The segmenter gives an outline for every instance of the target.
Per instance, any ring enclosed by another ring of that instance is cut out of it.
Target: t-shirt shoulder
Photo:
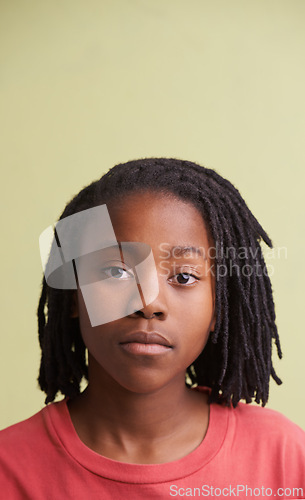
[[[15,437],[19,435],[19,436],[23,435],[25,429],[28,433],[28,431],[35,430],[41,425],[41,412],[45,411],[46,407],[42,409],[33,415],[17,423],[11,425],[1,430],[0,431],[0,442],[2,443],[8,440],[13,436]]]
[[[294,469],[290,473],[291,477],[298,477],[298,474],[304,473],[305,457],[305,433],[299,426],[277,411],[269,408],[264,408],[251,404],[239,403],[237,407],[231,411],[231,422],[230,429],[232,448],[237,451],[246,446],[249,456],[256,456],[258,448],[263,456],[276,457],[278,464],[281,464],[282,469],[287,471],[291,469],[291,464],[294,464]]]
[[[47,427],[46,424],[46,419],[51,405],[48,405],[30,417],[24,420],[10,426],[0,431],[0,457],[1,455],[1,450],[5,450],[6,453],[11,452],[14,456],[19,452],[21,453],[26,446],[34,447],[39,443],[45,441]],[[65,404],[65,400],[59,402],[53,403],[51,404],[59,407]],[[16,443],[18,443],[19,447],[16,447]]]
[[[262,435],[265,434],[271,434],[275,435],[278,434],[282,436],[283,430],[286,433],[300,437],[301,439],[305,439],[305,432],[300,427],[285,416],[276,410],[252,404],[248,404],[241,402],[238,405],[233,411],[237,422]]]

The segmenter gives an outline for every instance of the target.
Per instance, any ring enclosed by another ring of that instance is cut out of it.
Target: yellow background
[[[304,60],[305,38],[305,2],[301,0],[118,0],[2,1],[0,7],[1,175],[1,343],[0,347],[1,405],[0,429],[27,417],[43,407],[44,396],[37,387],[39,352],[37,337],[36,311],[42,273],[38,244],[39,234],[57,219],[69,199],[85,185],[99,177],[116,163],[147,156],[171,156],[192,160],[216,170],[236,185],[274,242],[275,247],[287,247],[287,253],[267,260],[275,268],[272,278],[284,359],[275,366],[284,383],[280,388],[272,381],[269,407],[279,410],[305,429],[304,353],[305,339],[303,322],[304,302],[304,193],[305,69]]]

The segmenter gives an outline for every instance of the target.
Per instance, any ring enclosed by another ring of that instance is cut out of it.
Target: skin
[[[185,371],[202,351],[215,324],[214,293],[214,281],[209,269],[210,261],[190,250],[183,256],[176,252],[169,257],[165,249],[188,246],[200,248],[207,256],[210,242],[202,216],[193,205],[171,195],[167,196],[156,193],[147,192],[128,195],[118,203],[107,205],[118,242],[144,242],[151,247],[155,260],[160,294],[142,309],[116,320],[92,328],[81,291],[77,292],[73,316],[78,316],[84,342],[88,349],[89,383],[85,391],[73,400],[67,403],[73,424],[81,440],[90,448],[106,457],[128,463],[163,463],[179,459],[194,450],[202,441],[207,431],[209,415],[209,408],[206,395],[185,386]],[[171,346],[152,354],[131,352],[121,344],[129,333],[139,330],[147,332],[157,331]],[[121,271],[116,276],[123,278],[129,275]],[[112,266],[118,266],[118,262],[111,262]]]

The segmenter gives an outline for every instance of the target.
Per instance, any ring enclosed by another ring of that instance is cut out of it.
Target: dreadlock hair
[[[192,162],[165,158],[147,158],[116,165],[101,178],[83,189],[67,205],[60,219],[89,208],[109,202],[116,202],[129,193],[149,191],[173,195],[194,205],[200,212],[215,245],[216,252],[213,259],[216,277],[215,297],[216,319],[215,329],[210,335],[204,350],[187,370],[187,376],[190,383],[211,387],[210,401],[235,406],[242,399],[249,403],[253,399],[264,407],[268,399],[270,374],[278,385],[282,381],[277,377],[271,359],[273,338],[276,345],[278,356],[282,357],[280,343],[275,320],[275,311],[270,280],[260,246],[261,239],[271,248],[271,240],[248,208],[237,189],[213,170],[198,165]],[[71,318],[72,290],[61,290],[49,287],[44,277],[38,309],[39,340],[42,353],[38,380],[40,388],[47,394],[45,404],[53,401],[59,391],[66,396],[73,398],[80,393],[80,382],[84,376],[88,381],[88,369],[85,353],[86,349],[82,339],[78,318]]]

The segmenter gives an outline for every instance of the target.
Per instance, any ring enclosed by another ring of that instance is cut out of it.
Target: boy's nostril
[[[147,319],[151,319],[156,316],[159,316],[163,314],[162,312],[155,312],[153,313],[149,316],[148,316],[142,311],[138,311],[137,313],[142,316],[146,318]]]

